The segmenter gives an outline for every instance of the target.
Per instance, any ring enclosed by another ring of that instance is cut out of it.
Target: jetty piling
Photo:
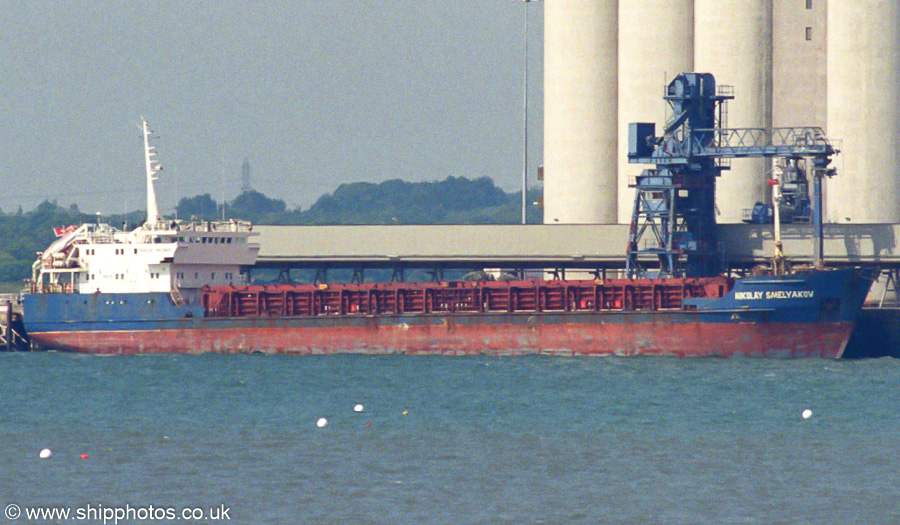
[[[22,314],[14,309],[12,301],[7,300],[0,303],[0,350],[4,350],[9,352],[16,351],[25,351],[30,349],[28,338],[26,337],[22,320]]]

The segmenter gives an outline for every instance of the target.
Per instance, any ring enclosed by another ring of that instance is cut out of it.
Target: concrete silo
[[[545,0],[544,8],[544,222],[548,224],[561,223],[612,223],[616,222],[617,147],[617,2],[592,0]]]
[[[773,8],[773,127],[802,127],[811,126],[826,128],[826,3],[822,0],[806,2],[775,2]]]
[[[900,149],[892,143],[900,134],[900,18],[900,4],[895,0],[844,0],[828,3],[827,80],[827,130],[829,137],[838,140],[837,147],[842,153],[836,158],[834,166],[838,168],[838,175],[827,182],[826,190],[826,218],[831,222],[873,223],[900,222],[900,178],[896,172],[900,163]]]
[[[699,72],[713,73],[718,85],[734,85],[735,100],[728,103],[727,127],[754,128],[769,128],[772,122],[772,0],[694,0],[694,69]],[[772,163],[765,159],[735,159],[731,165],[731,170],[724,172],[717,185],[716,203],[718,212],[717,221],[721,223],[741,222],[744,209],[752,208],[754,202],[768,200],[767,174]]]
[[[655,122],[659,131],[665,121],[665,104],[662,98],[666,83],[681,73],[692,71],[694,55],[693,14],[694,0],[619,0],[618,152],[616,156],[618,164],[618,222],[630,223],[635,195],[634,190],[628,187],[629,182],[647,166],[628,163],[628,124],[634,122]]]

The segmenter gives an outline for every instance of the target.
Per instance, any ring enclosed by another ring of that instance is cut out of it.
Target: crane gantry
[[[726,102],[734,98],[729,86],[716,86],[714,75],[706,73],[681,73],[668,84],[664,97],[670,109],[670,115],[662,135],[657,137],[654,123],[632,123],[629,127],[629,163],[656,164],[655,169],[644,169],[632,186],[636,190],[627,250],[626,272],[631,277],[650,274],[666,277],[684,276],[697,277],[718,275],[723,270],[724,256],[717,245],[715,207],[716,180],[728,166],[722,159],[749,157],[785,158],[795,167],[802,158],[814,178],[813,221],[816,227],[815,262],[821,262],[821,177],[835,174],[828,166],[835,151],[820,127],[781,128],[726,128],[725,123],[727,112]]]

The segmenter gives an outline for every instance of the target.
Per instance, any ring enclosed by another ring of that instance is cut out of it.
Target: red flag
[[[65,227],[55,227],[54,230],[56,237],[60,237],[75,231],[79,227],[76,225],[72,225]]]

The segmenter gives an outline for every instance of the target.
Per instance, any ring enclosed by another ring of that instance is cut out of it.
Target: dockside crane
[[[726,128],[726,102],[734,98],[731,86],[716,86],[714,75],[706,73],[681,73],[667,85],[664,98],[669,106],[670,114],[662,135],[657,137],[655,123],[633,123],[629,125],[629,163],[656,164],[654,169],[644,169],[632,185],[636,190],[627,250],[626,271],[629,277],[701,277],[721,274],[724,264],[724,255],[718,246],[715,213],[716,180],[728,167],[726,159],[749,157],[785,158],[787,165],[797,166],[803,158],[814,182],[813,217],[815,238],[814,263],[821,266],[822,246],[822,200],[821,183],[822,177],[835,175],[835,170],[827,167],[836,152],[820,127],[771,128]]]

